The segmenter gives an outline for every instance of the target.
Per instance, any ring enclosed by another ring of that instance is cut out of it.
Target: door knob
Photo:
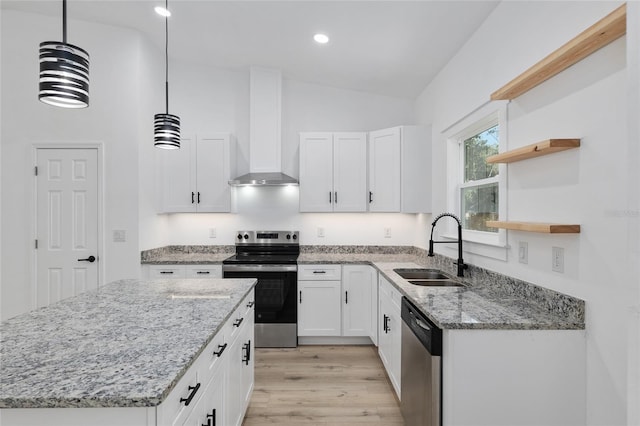
[[[87,261],[91,263],[95,262],[96,261],[96,257],[92,255],[84,259],[78,259],[78,261]]]

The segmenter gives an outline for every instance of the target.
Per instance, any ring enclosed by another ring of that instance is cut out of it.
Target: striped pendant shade
[[[180,119],[178,116],[166,113],[154,114],[154,145],[159,148],[170,149],[180,149]]]
[[[180,149],[180,118],[175,115],[169,114],[168,79],[168,19],[170,12],[165,15],[165,109],[166,113],[159,113],[154,115],[154,146],[159,148],[168,149]],[[168,0],[165,0],[165,10],[168,11]]]
[[[67,108],[84,108],[89,106],[89,53],[82,48],[66,43],[66,0],[63,0],[63,42],[47,41],[40,43],[39,54],[40,71],[39,76],[39,100],[50,105]]]

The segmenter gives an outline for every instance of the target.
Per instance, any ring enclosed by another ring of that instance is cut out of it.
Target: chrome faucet
[[[457,277],[463,277],[463,271],[469,267],[464,262],[462,256],[463,251],[462,244],[462,225],[460,219],[452,213],[443,213],[438,215],[432,223],[431,235],[430,237],[429,244],[428,257],[434,257],[433,248],[433,243],[455,243],[455,241],[433,241],[433,232],[437,222],[443,217],[447,216],[451,217],[457,221],[458,227],[458,238],[457,242],[458,246],[458,257],[457,262],[453,263],[457,265]]]

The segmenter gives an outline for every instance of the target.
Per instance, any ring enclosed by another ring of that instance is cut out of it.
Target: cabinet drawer
[[[162,404],[162,425],[183,425],[185,421],[190,415],[202,396],[207,385],[207,379],[209,375],[207,371],[202,371],[203,363],[203,358],[199,356],[194,363],[187,371],[184,376],[180,379],[175,387],[170,393]]]
[[[319,281],[323,280],[330,281],[341,281],[341,265],[298,265],[298,280],[310,280]]]
[[[240,304],[236,309],[227,322],[227,327],[228,343],[232,344],[246,324],[250,322],[254,315],[254,291],[252,291]]]
[[[186,278],[222,278],[222,265],[188,265],[186,268]]]
[[[399,290],[392,285],[387,279],[380,275],[379,278],[379,287],[380,297],[386,297],[391,300],[394,306],[400,310],[402,295]]]
[[[186,276],[185,265],[149,265],[149,279],[168,278],[185,278]]]

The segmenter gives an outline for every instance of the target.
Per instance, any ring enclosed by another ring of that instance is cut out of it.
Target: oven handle
[[[237,264],[239,265],[223,265],[223,272],[297,272],[297,265],[292,264],[290,265],[243,265]]]

